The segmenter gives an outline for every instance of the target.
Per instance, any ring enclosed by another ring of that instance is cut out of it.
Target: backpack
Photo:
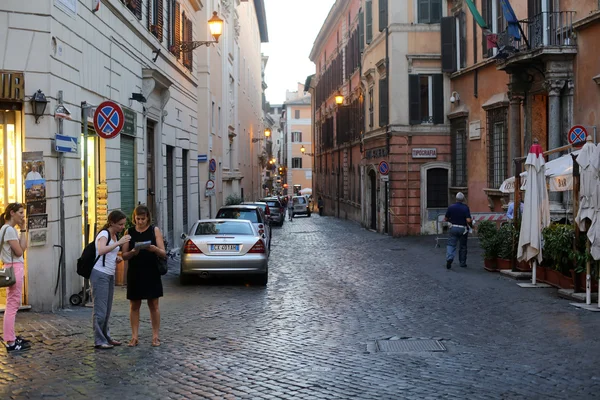
[[[89,279],[94,266],[100,257],[100,255],[96,256],[96,248],[95,243],[97,236],[94,240],[86,245],[82,252],[81,257],[77,261],[77,273],[86,279]],[[111,238],[110,231],[108,239],[106,244],[109,245]],[[106,255],[103,255],[103,266],[105,263]]]

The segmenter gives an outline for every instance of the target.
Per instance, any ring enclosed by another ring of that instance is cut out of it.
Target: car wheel
[[[180,284],[183,286],[188,285],[190,284],[192,280],[192,276],[180,272],[179,278],[180,280]]]

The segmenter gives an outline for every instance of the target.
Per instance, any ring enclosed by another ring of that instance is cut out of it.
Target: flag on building
[[[500,0],[501,5],[505,19],[508,24],[508,34],[518,41],[522,39],[521,38],[519,27],[519,22],[510,4],[509,0]]]
[[[472,0],[465,0],[467,5],[473,16],[477,24],[483,29],[488,29],[487,23],[486,22],[477,9],[475,5]]]

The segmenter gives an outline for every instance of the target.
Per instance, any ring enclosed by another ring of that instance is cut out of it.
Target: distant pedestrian
[[[506,211],[506,216],[509,221],[512,221],[514,218],[514,201],[511,201],[508,206],[507,213]],[[523,201],[522,200],[520,201],[519,216],[521,216],[523,215],[524,205]]]
[[[126,223],[126,216],[121,210],[113,210],[108,216],[108,221],[102,228],[95,239],[97,260],[91,273],[90,279],[92,291],[93,305],[93,323],[95,347],[98,349],[109,349],[122,344],[119,341],[112,339],[108,325],[112,307],[114,291],[116,264],[122,260],[118,255],[121,246],[129,242],[130,236],[125,234],[121,239],[117,239],[117,234],[123,231]]]
[[[294,210],[293,203],[293,199],[290,195],[287,203],[289,219],[291,221],[293,221],[293,208]]]
[[[24,206],[19,203],[11,203],[6,206],[4,211],[0,216],[0,242],[2,243],[0,251],[3,268],[12,268],[16,279],[15,284],[7,287],[7,292],[6,305],[3,320],[3,337],[6,348],[8,352],[12,352],[22,350],[26,350],[30,348],[30,341],[24,339],[20,336],[15,336],[15,325],[16,315],[21,302],[24,272],[24,260],[23,255],[27,248],[27,236],[24,212]],[[20,237],[15,226],[19,226],[21,234]]]
[[[127,298],[130,302],[130,321],[132,332],[132,337],[128,345],[132,347],[137,346],[139,341],[139,328],[140,308],[143,300],[147,300],[152,328],[152,346],[156,347],[160,346],[159,332],[160,328],[160,321],[159,298],[163,296],[163,290],[160,272],[158,266],[158,257],[166,258],[166,253],[163,235],[158,227],[151,225],[152,217],[147,206],[140,205],[135,208],[133,216],[135,226],[128,229],[128,233],[131,237],[131,241],[123,246],[123,258],[129,261],[127,275]],[[145,243],[141,248],[136,246]]]
[[[318,199],[318,203],[319,215],[322,216],[323,216],[324,204],[322,197],[319,197]]]
[[[449,236],[448,240],[446,256],[446,265],[447,269],[450,269],[455,256],[457,244],[459,245],[459,261],[461,267],[467,267],[467,241],[469,228],[472,227],[472,220],[469,207],[464,203],[465,199],[463,193],[459,192],[456,196],[456,203],[448,207],[444,220],[450,222]]]

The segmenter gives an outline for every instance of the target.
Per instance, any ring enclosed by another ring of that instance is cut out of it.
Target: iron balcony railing
[[[529,19],[519,21],[521,40],[517,41],[512,36],[508,34],[508,28],[498,35],[498,46],[501,50],[503,47],[523,51],[532,50],[545,47],[572,47],[576,46],[576,38],[573,27],[574,11],[559,11],[557,12],[543,12]]]

